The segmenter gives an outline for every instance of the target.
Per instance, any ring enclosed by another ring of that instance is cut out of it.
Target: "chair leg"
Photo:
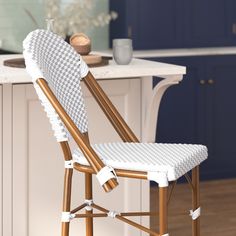
[[[64,183],[63,200],[63,212],[70,212],[71,202],[71,193],[72,181],[73,169],[65,169],[64,179]],[[62,222],[62,236],[69,236],[69,228],[70,222]]]
[[[92,174],[86,173],[85,174],[85,199],[88,200],[92,200]],[[91,217],[89,217],[85,219],[86,221],[86,236],[93,236],[93,218]],[[86,214],[93,213],[92,208],[90,211],[86,210]]]
[[[168,187],[159,187],[159,227],[160,235],[164,235],[168,233],[168,218],[167,220],[168,212],[167,204],[168,192]]]
[[[67,222],[62,222],[62,236],[69,236],[69,224],[71,223]]]
[[[192,193],[192,206],[193,210],[195,210],[200,207],[200,198],[199,181],[199,165],[192,170],[192,182],[194,190],[193,188]],[[198,217],[198,218],[192,221],[192,236],[200,236],[200,217]]]

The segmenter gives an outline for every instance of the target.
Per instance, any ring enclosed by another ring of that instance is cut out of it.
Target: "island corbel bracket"
[[[151,93],[150,99],[146,105],[144,124],[144,129],[142,142],[155,142],[157,123],[159,111],[160,103],[163,96],[166,90],[171,86],[179,84],[182,80],[183,79],[183,75],[174,75],[172,76],[160,76],[163,78],[154,88]]]

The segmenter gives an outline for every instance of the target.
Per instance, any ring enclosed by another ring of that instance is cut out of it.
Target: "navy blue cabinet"
[[[236,123],[236,56],[224,56],[210,57],[160,58],[156,60],[187,66],[187,74],[182,83],[169,89],[163,98],[160,109],[156,138],[157,142],[186,143],[199,143],[207,145],[209,150],[209,159],[202,166],[202,179],[209,179],[236,177],[236,152],[235,145]]]
[[[206,129],[207,143],[209,147],[209,156],[213,158],[209,163],[211,166],[211,171],[208,171],[208,175],[223,177],[225,176],[230,177],[236,177],[236,151],[235,146],[236,122],[236,95],[235,91],[236,85],[236,56],[222,57],[216,57],[208,58],[207,63],[207,74],[208,78],[211,83],[208,87],[207,95],[206,99],[207,105]]]
[[[186,47],[192,47],[221,46],[236,45],[236,24],[235,26],[236,18],[235,20],[236,13],[235,0],[184,0],[184,40]]]
[[[182,1],[176,0],[150,0],[146,1],[138,0],[130,0],[124,1],[110,0],[110,10],[114,10],[118,12],[118,19],[110,24],[110,39],[116,38],[129,37],[133,39],[133,43],[134,49],[142,49],[165,48],[169,48],[182,47],[182,31],[181,27],[183,26],[183,6],[181,5]]]
[[[110,9],[118,12],[119,16],[117,20],[111,23],[110,28],[110,38],[132,37],[135,49],[148,49],[171,48],[198,47],[227,46],[232,45],[236,45],[236,0],[181,0],[150,0],[146,1],[140,0],[130,0],[124,1],[110,0]]]
[[[200,86],[199,78],[204,78],[204,65],[202,60],[197,60],[193,57],[188,59],[186,63],[186,58],[180,58],[176,59],[172,58],[158,58],[157,60],[159,61],[187,66],[187,74],[184,79],[181,83],[175,86],[170,87],[165,94],[161,103],[160,107],[159,120],[157,128],[157,142],[186,143],[197,143],[202,141],[202,137],[199,130],[197,126],[199,118],[199,108],[203,109],[199,100],[199,94],[203,95],[202,85]],[[154,79],[154,86],[158,79],[155,81]]]

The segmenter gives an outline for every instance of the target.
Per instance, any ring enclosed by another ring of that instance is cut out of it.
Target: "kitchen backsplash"
[[[22,42],[25,37],[28,33],[36,28],[36,26],[27,14],[26,11],[29,11],[34,17],[41,28],[45,28],[44,5],[43,6],[44,0],[0,0],[0,54],[4,53],[4,51],[17,52],[22,52]],[[100,28],[87,32],[93,41],[93,49],[104,49],[108,48],[108,26]],[[108,0],[102,0],[100,4],[96,7],[95,12],[100,11],[108,12]],[[63,5],[74,0],[62,0]]]

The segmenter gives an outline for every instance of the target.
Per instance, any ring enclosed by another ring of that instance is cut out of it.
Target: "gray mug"
[[[116,63],[122,65],[126,65],[130,63],[132,59],[133,55],[132,40],[130,39],[114,39],[113,42],[113,57]]]

